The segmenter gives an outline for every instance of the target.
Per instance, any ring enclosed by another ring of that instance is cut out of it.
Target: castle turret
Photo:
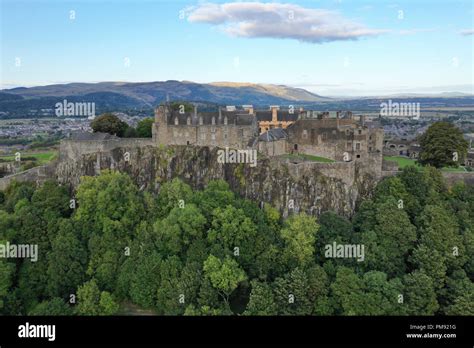
[[[168,126],[167,122],[170,111],[168,104],[158,106],[155,110],[155,117],[152,129],[152,136],[155,143],[159,143],[164,144],[166,143]]]

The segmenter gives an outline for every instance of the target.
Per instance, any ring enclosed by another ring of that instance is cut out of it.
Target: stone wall
[[[49,164],[32,168],[28,170],[0,178],[0,191],[5,190],[9,186],[12,181],[23,182],[36,182],[38,185],[49,179],[56,179],[56,170],[57,162],[51,162]]]
[[[458,172],[460,173],[452,172],[442,172],[443,176],[449,185],[452,185],[457,182],[462,181],[470,185],[474,185],[474,172]]]
[[[69,160],[78,160],[82,155],[97,152],[106,152],[118,147],[135,147],[153,145],[153,141],[148,138],[121,138],[117,139],[112,139],[100,141],[92,140],[74,140],[66,139],[61,141],[60,148],[60,161]]]
[[[279,156],[287,153],[287,143],[286,139],[280,139],[282,140],[272,141],[259,141],[258,144],[258,151],[268,156]]]

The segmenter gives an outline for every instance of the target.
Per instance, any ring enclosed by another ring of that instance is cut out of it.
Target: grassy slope
[[[399,169],[402,169],[407,166],[413,165],[420,169],[421,170],[423,170],[423,168],[416,160],[401,156],[384,156],[384,160],[394,161],[398,163]],[[458,168],[450,167],[449,167],[442,168],[442,171],[453,172],[464,172],[467,170],[463,167],[456,167]]]
[[[21,153],[21,157],[24,158],[31,158],[31,157],[35,158],[38,165],[42,165],[47,163],[53,160],[57,157],[57,152],[55,151],[48,151],[48,152],[26,153]],[[7,161],[12,161],[16,160],[14,155],[10,155],[8,156],[0,156],[0,159]]]

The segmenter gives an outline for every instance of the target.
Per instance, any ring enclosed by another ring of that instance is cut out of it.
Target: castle
[[[291,113],[292,119],[280,127],[275,127],[275,121],[279,126],[277,116],[278,108],[273,106],[269,112],[264,112],[264,118],[260,112],[255,112],[253,107],[247,106],[241,110],[233,108],[220,109],[216,112],[199,112],[196,105],[192,111],[174,110],[167,104],[159,106],[155,111],[155,120],[152,130],[154,143],[165,145],[180,145],[203,146],[240,149],[253,148],[270,157],[291,154],[302,154],[323,157],[336,162],[358,162],[363,163],[380,172],[382,165],[383,129],[375,123],[366,123],[364,116],[355,117],[351,112],[339,112],[332,119],[327,112],[320,113],[312,111],[299,110]],[[267,114],[271,114],[273,123],[266,120]]]

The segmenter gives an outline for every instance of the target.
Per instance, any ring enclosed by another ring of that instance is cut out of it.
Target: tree
[[[3,313],[4,306],[6,297],[7,297],[13,284],[13,278],[15,271],[15,266],[13,263],[7,262],[4,260],[0,260],[0,313]]]
[[[414,248],[417,237],[415,227],[412,225],[406,212],[398,207],[397,203],[393,198],[389,198],[386,202],[379,204],[376,209],[376,213],[374,230],[362,232],[361,237],[361,242],[367,251],[366,259],[363,265],[365,270],[378,270],[386,273],[390,276],[404,275],[406,267],[406,259],[410,251]]]
[[[417,249],[414,250],[412,257],[413,263],[418,267],[416,268],[432,278],[434,287],[437,291],[443,287],[446,280],[446,270],[445,259],[436,249],[432,249],[428,248],[425,244],[420,244]]]
[[[287,315],[310,315],[313,309],[313,304],[308,296],[309,290],[308,280],[307,276],[303,270],[299,268],[295,268],[291,272],[286,274],[282,277],[276,278],[273,284],[274,295],[278,310],[278,314]]]
[[[205,226],[207,222],[199,209],[193,204],[188,204],[181,208],[177,207],[172,209],[167,217],[156,222],[154,226],[156,234],[158,238],[158,243],[160,251],[165,255],[179,255],[184,259],[186,251],[188,250],[193,241],[201,239],[204,237]]]
[[[228,256],[222,261],[213,255],[209,255],[208,259],[204,263],[204,274],[210,281],[212,285],[219,293],[222,298],[225,302],[227,307],[229,306],[229,296],[237,287],[239,283],[247,279],[245,272],[241,269],[236,261]]]
[[[135,230],[141,223],[146,213],[142,197],[128,175],[104,170],[99,177],[84,177],[77,190],[76,197],[80,206],[76,209],[74,218],[81,231],[81,238],[87,242],[90,254],[87,270],[88,275],[95,278],[101,288],[105,290],[113,291],[120,266],[125,259],[130,253],[132,243],[131,240]]]
[[[421,150],[419,156],[419,162],[424,165],[431,165],[437,168],[440,168],[446,166],[457,166],[462,163],[466,155],[467,155],[468,143],[463,137],[462,131],[453,124],[446,122],[436,122],[431,125],[423,135],[419,139]]]
[[[119,137],[123,136],[128,127],[128,124],[119,119],[117,116],[111,113],[104,113],[93,120],[90,125],[94,132],[101,132],[119,136]]]
[[[109,292],[105,291],[100,292],[100,291],[95,280],[93,279],[85,283],[77,289],[77,298],[78,302],[77,307],[77,311],[79,315],[89,315],[93,316],[100,315],[113,315],[118,311],[119,307]]]
[[[410,315],[434,315],[439,308],[433,284],[433,280],[426,274],[420,271],[416,271],[404,276],[403,281],[405,287],[404,292],[404,302],[407,314]]]
[[[100,311],[100,315],[107,315],[105,316],[113,315],[117,313],[119,309],[119,306],[115,301],[113,297],[109,292],[105,291],[102,291],[100,297],[99,303]]]
[[[85,283],[77,289],[77,310],[78,314],[83,315],[99,315],[100,313],[99,305],[100,299],[100,291],[95,280],[93,279]]]
[[[141,138],[151,138],[152,136],[152,126],[154,122],[154,118],[145,118],[138,122],[136,129],[137,136]]]
[[[468,257],[466,254],[462,236],[459,232],[459,227],[455,218],[451,212],[441,206],[435,205],[427,205],[419,217],[421,243],[425,245],[429,250],[437,250],[440,256],[445,258],[448,272],[461,267],[466,263]]]
[[[217,254],[218,253],[223,256],[228,255],[234,255],[234,250],[239,250],[237,259],[244,269],[249,269],[255,261],[255,257],[257,253],[255,249],[255,243],[257,239],[257,231],[256,227],[250,218],[246,217],[242,209],[237,209],[230,205],[224,208],[216,208],[212,214],[212,218],[211,227],[208,232],[208,240],[212,250]]]
[[[317,239],[316,245],[318,260],[325,261],[325,254],[324,256],[325,245],[335,242],[339,244],[348,243],[351,241],[352,235],[352,224],[346,219],[337,215],[336,213],[328,211],[321,214],[318,221],[320,226]]]
[[[235,194],[230,190],[229,185],[226,181],[222,180],[213,180],[208,183],[206,188],[202,191],[200,191],[193,195],[192,202],[199,206],[202,212],[206,217],[210,221],[212,213],[217,207],[225,207],[228,205],[232,205],[235,201]]]
[[[285,244],[285,248],[283,252],[283,257],[290,263],[288,264],[294,267],[303,267],[313,259],[316,238],[316,234],[319,228],[315,218],[302,213],[297,215],[293,215],[285,221],[284,227],[281,231],[281,237]]]
[[[250,315],[271,316],[277,314],[277,308],[274,299],[273,293],[271,288],[268,284],[260,282],[253,280],[251,283],[251,291],[249,301],[246,308],[245,315]]]
[[[79,285],[83,283],[85,276],[85,266],[87,262],[87,254],[82,245],[76,236],[74,227],[70,220],[65,220],[61,222],[60,233],[52,240],[51,249],[47,256],[48,260],[48,292],[52,297],[57,296],[66,298],[75,291]]]
[[[159,211],[158,216],[163,218],[167,216],[173,208],[181,208],[186,205],[192,203],[199,205],[199,201],[192,200],[193,194],[191,187],[178,178],[175,178],[172,180],[164,183],[161,188],[157,200],[157,206]]]
[[[40,303],[31,310],[28,314],[32,316],[65,316],[73,314],[73,309],[66,303],[65,303],[63,299],[58,297],[54,297],[50,300],[44,301]]]

